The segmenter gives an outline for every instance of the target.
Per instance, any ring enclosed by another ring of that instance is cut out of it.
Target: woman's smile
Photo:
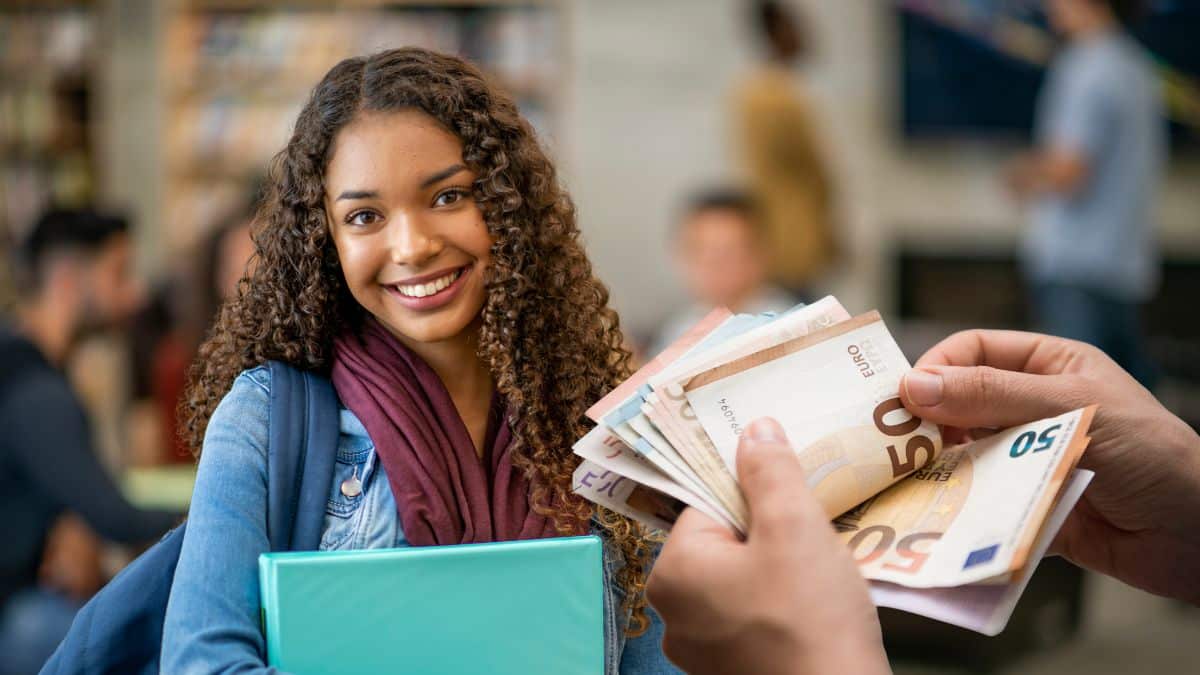
[[[440,308],[452,302],[457,296],[459,291],[465,284],[474,267],[474,263],[463,266],[440,271],[403,280],[394,283],[384,284],[384,288],[405,308],[418,311],[427,311]]]

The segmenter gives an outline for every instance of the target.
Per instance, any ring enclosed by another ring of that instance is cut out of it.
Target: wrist
[[[845,651],[822,649],[819,654],[809,654],[802,658],[793,672],[797,674],[852,673],[856,675],[891,675],[892,671],[882,644],[876,645],[864,645],[857,649]]]
[[[853,673],[857,675],[890,675],[892,674],[879,630],[860,632],[842,630],[826,635],[826,640],[803,649],[794,672],[799,673]]]
[[[1180,418],[1171,415],[1174,432],[1170,438],[1171,447],[1174,453],[1179,459],[1178,463],[1183,493],[1191,498],[1197,508],[1188,510],[1200,516],[1200,437],[1194,429]],[[1197,537],[1200,537],[1200,531],[1193,530]],[[1196,542],[1200,545],[1200,539]]]
[[[1193,571],[1200,568],[1200,435],[1188,424],[1174,415],[1169,415],[1168,457],[1175,457],[1169,464],[1172,477],[1162,494],[1170,495],[1160,531],[1166,538],[1163,559],[1172,561],[1165,576],[1169,581],[1159,593],[1200,606],[1200,580]]]

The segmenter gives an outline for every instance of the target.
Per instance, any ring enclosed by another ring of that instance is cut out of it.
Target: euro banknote
[[[740,436],[752,419],[769,416],[783,424],[813,492],[871,585],[875,601],[987,633],[1002,629],[1029,575],[1087,480],[1075,467],[1088,441],[1086,433],[1094,410],[1085,409],[1006,430],[968,444],[944,448],[938,427],[911,414],[902,406],[898,385],[910,366],[876,311],[852,318],[833,297],[776,315],[739,315],[716,310],[587,412],[599,424],[573,447],[583,461],[573,477],[576,494],[657,529],[667,529],[688,505],[744,536],[752,521],[736,479],[736,451]]]
[[[1086,432],[1093,414],[1091,407],[1052,418],[1018,426],[982,439],[945,450],[936,461],[833,520],[865,577],[916,588],[947,587],[979,583],[1009,583],[1024,568],[1040,530],[1087,444]]]
[[[942,447],[938,427],[913,416],[904,409],[899,396],[899,382],[910,365],[875,311],[716,366],[677,383],[703,430],[726,463],[733,466],[738,439],[749,422],[759,417],[773,417],[782,424],[806,471],[810,488],[832,519],[933,460]]]

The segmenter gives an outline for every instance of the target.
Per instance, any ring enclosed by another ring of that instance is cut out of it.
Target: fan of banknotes
[[[809,487],[828,514],[871,587],[874,603],[926,616],[992,636],[1002,631],[1035,567],[1092,476],[1075,467],[1088,442],[1087,431],[1095,408],[1088,408],[998,432],[962,445],[944,448],[938,427],[907,412],[898,396],[901,377],[911,367],[876,311],[852,318],[835,298],[830,297],[777,314],[741,315],[718,308],[587,411],[597,426],[573,447],[584,460],[574,474],[574,491],[591,501],[664,531],[688,505],[743,534],[751,517],[738,485],[735,459],[739,435],[753,419],[770,415],[782,424],[806,472]]]

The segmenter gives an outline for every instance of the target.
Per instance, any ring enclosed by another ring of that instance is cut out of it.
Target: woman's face
[[[492,242],[479,207],[471,195],[475,176],[463,163],[461,141],[424,113],[408,111],[393,113],[364,113],[337,134],[326,176],[326,210],[345,281],[353,297],[397,337],[410,344],[442,341],[458,336],[476,321],[485,299],[484,274],[489,262]]]

